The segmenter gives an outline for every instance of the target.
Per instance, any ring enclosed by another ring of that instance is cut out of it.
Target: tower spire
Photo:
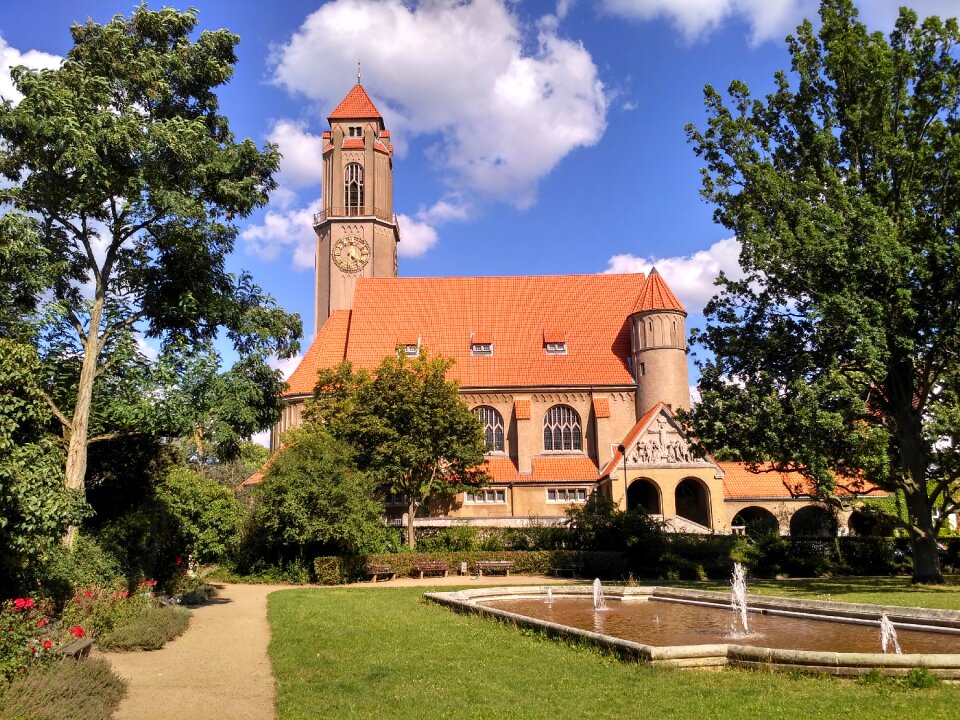
[[[361,84],[361,75],[360,62],[358,59],[357,66],[357,85]]]

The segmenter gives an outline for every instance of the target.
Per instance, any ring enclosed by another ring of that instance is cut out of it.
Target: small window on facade
[[[547,342],[545,346],[547,354],[566,354],[567,350],[566,343],[564,342]]]
[[[550,408],[544,416],[543,426],[544,450],[549,451],[577,451],[582,450],[582,434],[579,414],[571,407],[564,405],[557,405]]]
[[[398,505],[407,506],[407,499],[405,495],[400,493],[388,493],[385,498],[385,505]]]
[[[397,351],[399,356],[404,356],[412,358],[415,358],[419,356],[419,345],[412,343],[398,345]]]
[[[484,434],[486,451],[491,452],[502,452],[504,449],[504,429],[502,417],[498,411],[491,407],[487,406],[480,406],[473,410],[474,414],[480,419]]]
[[[502,504],[506,502],[505,494],[505,490],[485,489],[465,493],[465,502],[468,504]]]
[[[471,343],[471,354],[477,356],[493,356],[493,343]]]
[[[362,127],[360,126],[350,126],[348,129],[349,137],[354,138],[359,138],[363,136]]]
[[[640,363],[639,366],[640,374],[641,376],[645,376],[645,363]]]
[[[546,492],[547,502],[552,503],[585,503],[587,498],[587,488],[548,488]]]

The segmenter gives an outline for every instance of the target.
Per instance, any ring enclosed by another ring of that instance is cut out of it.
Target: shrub
[[[108,651],[151,650],[160,649],[166,642],[179,636],[186,630],[190,620],[190,611],[176,606],[159,607],[149,606],[141,609],[129,619],[98,639],[97,643],[100,648]]]
[[[479,534],[478,529],[474,527],[461,525],[442,529],[434,535],[421,537],[417,542],[417,549],[422,552],[435,552],[468,551],[478,549],[478,542]]]
[[[77,660],[56,660],[45,667],[35,669],[17,678],[5,689],[0,690],[0,717],[24,720],[108,720],[114,713],[124,693],[124,682],[112,671],[108,662],[97,659]]]
[[[59,607],[73,596],[76,589],[87,587],[117,587],[125,582],[121,566],[117,558],[105,549],[89,534],[80,532],[72,552],[60,544],[48,554],[46,561],[40,573],[40,584],[44,593],[52,598]]]
[[[157,488],[158,497],[164,502],[172,515],[177,518],[190,552],[201,562],[221,561],[236,551],[246,511],[233,492],[216,481],[184,467],[174,467],[166,475]]]
[[[140,587],[132,596],[122,587],[103,588],[97,586],[81,590],[64,606],[61,619],[64,626],[78,626],[83,628],[86,634],[94,637],[98,640],[116,626],[127,621],[144,608],[154,603],[152,593],[148,588]]]
[[[848,537],[840,539],[838,544],[840,549],[841,571],[853,575],[886,575],[895,574],[897,570],[897,564],[895,556],[895,544],[891,539],[878,537]]]
[[[909,687],[920,689],[924,689],[934,687],[939,684],[938,678],[925,667],[917,667],[910,670],[904,679],[905,684]]]
[[[50,622],[45,604],[29,597],[9,601],[0,606],[0,681],[6,681],[36,665],[46,663],[53,658],[57,642],[49,636]]]
[[[752,573],[758,577],[774,577],[785,572],[790,561],[790,546],[786,538],[774,533],[768,533],[752,538],[748,547],[744,554],[747,563]]]

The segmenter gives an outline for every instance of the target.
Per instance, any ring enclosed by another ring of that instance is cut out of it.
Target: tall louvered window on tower
[[[346,214],[351,216],[363,214],[364,200],[363,167],[357,163],[349,163],[345,169],[345,196]]]
[[[582,434],[579,414],[571,407],[564,405],[557,405],[550,408],[544,416],[543,432],[544,442],[544,451],[559,451],[582,450]]]

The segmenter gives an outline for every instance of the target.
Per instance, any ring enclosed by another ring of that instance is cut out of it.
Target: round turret
[[[653,267],[636,304],[632,318],[632,368],[636,383],[636,413],[638,419],[661,400],[673,409],[690,409],[689,378],[686,351],[685,309]]]

